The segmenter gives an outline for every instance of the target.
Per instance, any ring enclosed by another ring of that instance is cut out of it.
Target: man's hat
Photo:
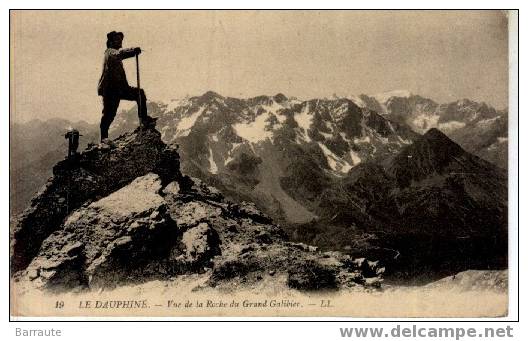
[[[124,34],[121,32],[112,31],[112,32],[107,33],[107,39],[110,40],[114,40],[112,39],[116,36],[121,36],[121,40],[122,38],[123,40]]]

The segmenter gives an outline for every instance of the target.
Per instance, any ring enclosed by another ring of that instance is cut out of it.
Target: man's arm
[[[133,57],[137,54],[139,54],[138,49],[140,52],[140,48],[123,48],[119,50],[114,49],[110,51],[110,56],[113,58],[121,59],[121,60]]]

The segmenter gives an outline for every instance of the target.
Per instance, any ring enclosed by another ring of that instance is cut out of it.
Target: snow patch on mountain
[[[192,127],[193,127],[199,117],[204,113],[205,109],[205,107],[201,107],[200,109],[187,116],[183,116],[180,120],[177,125],[177,130],[176,137],[188,136]]]
[[[301,144],[308,143],[312,142],[311,138],[310,138],[305,130],[298,128],[296,128],[295,131],[295,141],[297,144]]]
[[[465,127],[466,123],[465,122],[455,121],[450,121],[448,122],[439,124],[438,127],[441,130],[446,133]]]
[[[251,108],[256,112],[262,112],[257,116],[255,117],[253,121],[248,121],[234,124],[233,127],[237,134],[241,137],[252,143],[258,143],[273,138],[273,131],[282,128],[282,123],[286,122],[287,117],[280,111],[290,104],[286,103],[284,105],[273,100],[271,104],[261,105]]]
[[[485,128],[491,126],[494,122],[500,118],[500,116],[497,116],[492,118],[486,119],[484,119],[477,122],[477,125],[483,128]]]
[[[367,104],[359,97],[355,95],[351,95],[346,97],[348,99],[355,103],[356,105],[363,108],[367,107]]]
[[[163,141],[166,137],[167,130],[169,130],[170,126],[166,125],[167,126],[163,126],[161,130],[161,138]]]
[[[332,112],[331,111],[331,115],[334,121],[337,122],[341,121],[346,115],[349,109],[349,103],[343,103],[336,109]]]
[[[294,119],[300,128],[306,131],[308,131],[310,128],[312,124],[313,120],[313,114],[310,113],[310,109],[308,104],[306,104],[303,108],[301,112],[294,114]]]
[[[189,103],[188,98],[187,96],[186,98],[180,99],[172,99],[168,101],[162,102],[163,103],[167,103],[166,111],[168,112],[172,112],[173,111],[179,107],[187,105]]]
[[[354,150],[350,150],[350,155],[354,166],[358,165],[361,161],[361,159],[358,155]]]
[[[383,93],[377,94],[373,96],[379,103],[384,104],[392,97],[399,97],[408,98],[412,96],[411,92],[407,90],[394,90],[392,91],[385,92]]]
[[[231,148],[228,152],[226,159],[225,157],[224,166],[225,166],[234,159],[234,154],[236,150],[242,143],[232,143],[232,147]]]
[[[331,134],[323,132],[319,132],[319,134],[320,134],[324,137],[326,138],[324,139],[330,139],[334,136]]]
[[[401,144],[406,144],[408,145],[412,143],[413,142],[407,139],[403,139],[400,135],[396,135],[396,136],[398,140]]]
[[[209,159],[208,157],[209,163],[209,172],[213,174],[217,174],[218,173],[218,169],[217,165],[214,160],[213,156],[213,152],[210,146],[209,149]]]
[[[370,143],[371,141],[370,136],[367,135],[360,138],[354,138],[354,144],[365,143]],[[340,133],[344,135],[346,134]]]
[[[387,125],[388,125],[390,130],[391,130],[392,133],[396,133],[394,128],[391,122],[389,121],[387,121]]]
[[[506,143],[508,142],[508,138],[506,137],[497,137],[496,141],[487,147],[486,149],[491,152],[494,152],[500,149],[500,150],[504,150],[504,149],[501,145]]]
[[[435,114],[430,114],[422,113],[414,118],[412,121],[413,126],[416,127],[419,132],[424,133],[428,130],[432,128],[437,127],[440,116]]]
[[[256,117],[253,122],[237,123],[233,125],[233,129],[236,131],[237,135],[252,143],[258,143],[264,141],[273,137],[272,131],[267,130],[266,127],[270,118],[273,114],[266,112]]]
[[[329,167],[334,171],[342,173],[348,173],[348,171],[353,168],[352,167],[348,162],[340,158],[336,155],[322,143],[318,142],[318,144],[323,152],[327,160]]]

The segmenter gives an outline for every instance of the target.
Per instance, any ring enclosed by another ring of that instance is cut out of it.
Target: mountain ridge
[[[417,271],[452,271],[487,265],[499,268],[504,265],[504,242],[507,238],[507,177],[504,171],[470,154],[435,127],[421,136],[406,125],[367,108],[362,108],[349,99],[317,99],[302,101],[281,96],[260,96],[248,99],[230,98],[211,92],[205,95],[186,98],[175,104],[148,103],[150,114],[159,117],[157,122],[161,140],[180,149],[182,172],[217,188],[232,202],[250,201],[281,225],[292,240],[317,245],[328,250],[336,248],[344,252],[373,254],[390,264],[392,269],[404,273],[413,268]],[[136,113],[133,109],[118,116],[111,132],[114,136],[132,130],[137,123]],[[482,254],[486,243],[493,243],[489,256]],[[469,261],[467,257],[477,257],[481,262]],[[413,238],[420,241],[418,247],[412,243]],[[399,259],[394,265],[392,260],[397,254]],[[432,232],[439,232],[433,239]]]
[[[75,157],[59,162],[54,168],[54,175],[13,226],[11,242],[11,269],[15,283],[24,291],[37,289],[55,292],[97,290],[143,283],[154,280],[170,282],[176,277],[187,274],[201,275],[205,286],[233,290],[243,285],[255,285],[267,278],[273,277],[277,283],[286,287],[304,291],[325,290],[361,290],[380,287],[384,269],[380,264],[363,258],[357,259],[338,252],[322,252],[306,244],[289,242],[281,228],[249,202],[233,203],[226,200],[218,190],[180,172],[180,159],[177,151],[161,141],[161,134],[151,127],[138,129],[120,136],[111,144],[92,145]]]

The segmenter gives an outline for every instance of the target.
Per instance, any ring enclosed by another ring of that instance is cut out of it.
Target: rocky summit
[[[15,280],[27,282],[34,287],[56,291],[107,288],[153,280],[167,280],[183,274],[201,274],[207,277],[207,286],[235,287],[242,283],[256,283],[266,277],[273,277],[284,280],[287,286],[301,290],[334,290],[345,287],[379,287],[384,269],[379,262],[336,252],[321,252],[316,247],[288,241],[282,229],[250,202],[233,203],[225,199],[221,192],[199,180],[181,174],[177,150],[164,144],[156,128],[140,129],[121,135],[110,144],[91,145],[75,158],[59,162],[53,169],[53,176],[17,220],[14,226],[11,252],[12,268]]]
[[[30,205],[18,218],[12,233],[11,243],[12,251],[11,264],[12,270],[17,271],[26,267],[38,251],[43,241],[52,233],[59,229],[67,216],[82,205],[106,196],[137,178],[151,172],[158,174],[163,183],[167,183],[177,178],[181,178],[178,153],[173,149],[166,146],[160,139],[160,134],[155,130],[142,130],[138,129],[132,133],[123,135],[116,139],[112,146],[104,144],[90,146],[81,154],[74,158],[61,161],[53,167],[53,176],[32,200]]]

